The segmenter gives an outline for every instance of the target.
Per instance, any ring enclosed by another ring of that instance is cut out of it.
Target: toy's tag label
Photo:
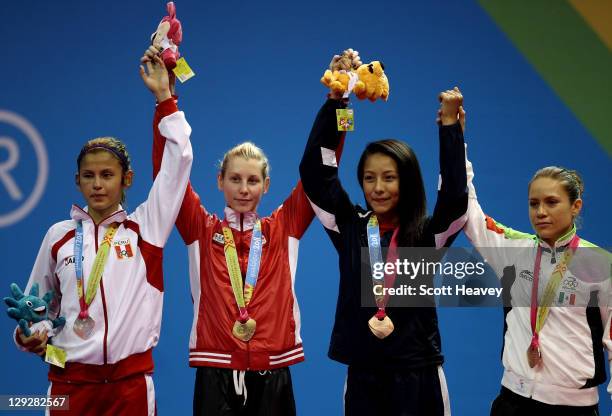
[[[354,131],[354,116],[353,109],[337,109],[336,111],[337,119],[337,123],[338,131]]]
[[[62,349],[54,346],[48,343],[46,349],[45,361],[53,365],[63,368],[65,368],[66,358],[66,352]]]
[[[163,51],[164,50],[170,48],[171,48],[171,44],[167,36],[164,36],[161,41],[160,44],[160,45]]]
[[[348,98],[349,95],[353,90],[359,78],[357,74],[351,71],[348,72],[349,77],[349,81],[347,91],[344,93],[343,98]]]
[[[185,82],[194,76],[195,74],[188,64],[184,57],[182,57],[175,63],[177,64],[173,71],[181,83]]]

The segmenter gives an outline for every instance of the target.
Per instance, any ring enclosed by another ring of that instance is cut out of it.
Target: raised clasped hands
[[[362,65],[361,59],[358,51],[357,51],[350,48],[343,51],[342,55],[334,55],[329,65],[329,69],[333,72],[334,71],[346,71],[355,70]],[[330,89],[330,98],[337,99],[343,98],[341,94],[337,93]]]
[[[465,119],[466,113],[463,107],[463,96],[458,87],[455,87],[451,90],[447,90],[440,93],[439,96],[440,107],[437,113],[436,121],[438,125],[454,125],[458,120],[464,133],[465,133]]]

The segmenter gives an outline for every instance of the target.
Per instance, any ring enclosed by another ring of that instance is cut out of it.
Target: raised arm
[[[185,119],[183,112],[179,111],[170,93],[168,74],[162,60],[156,55],[147,60],[145,55],[141,61],[146,65],[147,71],[141,66],[141,75],[145,84],[155,96],[159,104],[156,113],[161,118],[155,131],[165,138],[162,149],[159,163],[154,163],[155,179],[146,201],[138,207],[132,216],[140,226],[140,233],[145,240],[155,246],[160,247],[164,246],[175,222],[181,205],[189,177],[193,158],[190,140],[191,128]]]
[[[340,228],[353,211],[353,206],[348,195],[343,188],[338,177],[338,163],[344,144],[345,132],[338,131],[336,113],[336,109],[345,109],[349,101],[340,94],[330,90],[329,97],[319,111],[314,122],[300,165],[300,174],[303,186],[307,196],[311,203],[315,213],[325,228],[336,233],[340,233]],[[334,56],[330,64],[330,70],[347,70],[358,67],[361,63],[358,52],[348,49],[341,55]]]
[[[198,238],[201,228],[205,224],[205,219],[208,214],[202,205],[199,197],[192,187],[190,181],[188,181],[176,221],[177,228],[183,239],[186,244],[190,244]],[[161,102],[158,97],[153,120],[153,146],[152,150],[153,178],[155,179],[159,172],[164,154],[164,150],[166,142],[166,138],[160,131],[160,124],[163,118],[175,110],[177,106],[175,97],[170,97],[163,97]],[[142,59],[143,62],[154,58],[158,53],[152,45],[145,53]],[[174,78],[169,78],[169,88],[172,93],[174,92]]]
[[[457,87],[453,90],[448,90],[440,94],[439,98],[441,106],[438,113],[440,158],[440,174],[437,200],[429,226],[435,237],[435,244],[437,248],[449,246],[463,227],[467,218],[467,199],[465,157],[465,148],[463,134],[463,129],[465,125],[465,113],[462,106],[463,97]]]
[[[338,177],[338,164],[337,155],[340,151],[346,134],[337,130],[336,109],[346,108],[347,100],[329,98],[319,110],[312,128],[300,165],[300,175],[304,190],[313,207],[315,213],[326,229],[340,233],[338,225],[342,225],[353,210],[352,204],[348,195],[343,188]]]
[[[468,205],[467,220],[464,226],[464,232],[472,244],[493,269],[497,276],[501,279],[505,267],[510,266],[514,264],[513,255],[513,250],[509,247],[514,247],[523,245],[525,239],[532,239],[535,237],[529,234],[520,232],[507,227],[485,214],[477,198],[474,183],[474,173],[472,164],[468,159],[466,153],[465,160],[467,177]]]

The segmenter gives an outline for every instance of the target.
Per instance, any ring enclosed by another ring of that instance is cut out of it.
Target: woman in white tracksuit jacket
[[[582,206],[583,183],[575,171],[554,167],[540,169],[529,183],[529,215],[536,234],[521,233],[506,227],[485,215],[476,197],[471,163],[467,162],[469,196],[468,220],[463,231],[500,279],[504,297],[505,317],[502,388],[491,409],[491,416],[533,415],[598,415],[598,385],[606,380],[604,356],[604,348],[609,352],[612,347],[610,335],[610,254],[576,235],[575,220]],[[532,289],[537,291],[538,304],[532,304]],[[543,319],[537,314],[548,309],[548,315]],[[548,292],[549,300],[544,300]]]
[[[133,175],[125,146],[119,140],[108,137],[90,140],[83,147],[77,161],[76,182],[87,204],[85,208],[72,205],[71,219],[54,224],[46,234],[27,285],[26,294],[35,282],[40,286],[40,295],[53,290],[57,296],[48,309],[52,318],[59,315],[66,317],[66,325],[55,329],[50,343],[66,352],[65,368],[51,364],[49,371],[49,395],[69,395],[69,410],[48,409],[51,415],[155,415],[155,398],[152,378],[153,366],[152,349],[157,345],[160,332],[163,299],[162,250],[172,229],[180,207],[191,169],[192,153],[189,137],[191,129],[183,113],[178,111],[169,91],[167,71],[158,57],[156,64],[147,61],[148,72],[140,68],[144,83],[156,96],[164,116],[158,128],[167,139],[160,171],[151,188],[147,200],[129,214],[121,206],[125,191],[131,184]],[[109,253],[103,265],[102,276],[90,303],[84,302],[77,289],[77,259],[81,256],[84,293],[95,279],[92,270],[97,254],[105,251]],[[15,341],[21,349],[44,356],[47,340],[46,330],[26,338],[19,328],[15,331]],[[83,322],[93,320],[91,331],[75,329],[74,324],[79,318]],[[114,236],[108,232],[115,229]],[[82,239],[82,244],[74,242]]]

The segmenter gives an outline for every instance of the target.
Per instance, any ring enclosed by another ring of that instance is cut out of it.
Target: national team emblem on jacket
[[[129,239],[122,239],[113,242],[114,249],[118,259],[123,259],[133,257],[133,251]]]
[[[575,305],[576,295],[575,293],[570,293],[572,294],[562,291],[560,291],[558,296],[557,303],[560,305]]]

